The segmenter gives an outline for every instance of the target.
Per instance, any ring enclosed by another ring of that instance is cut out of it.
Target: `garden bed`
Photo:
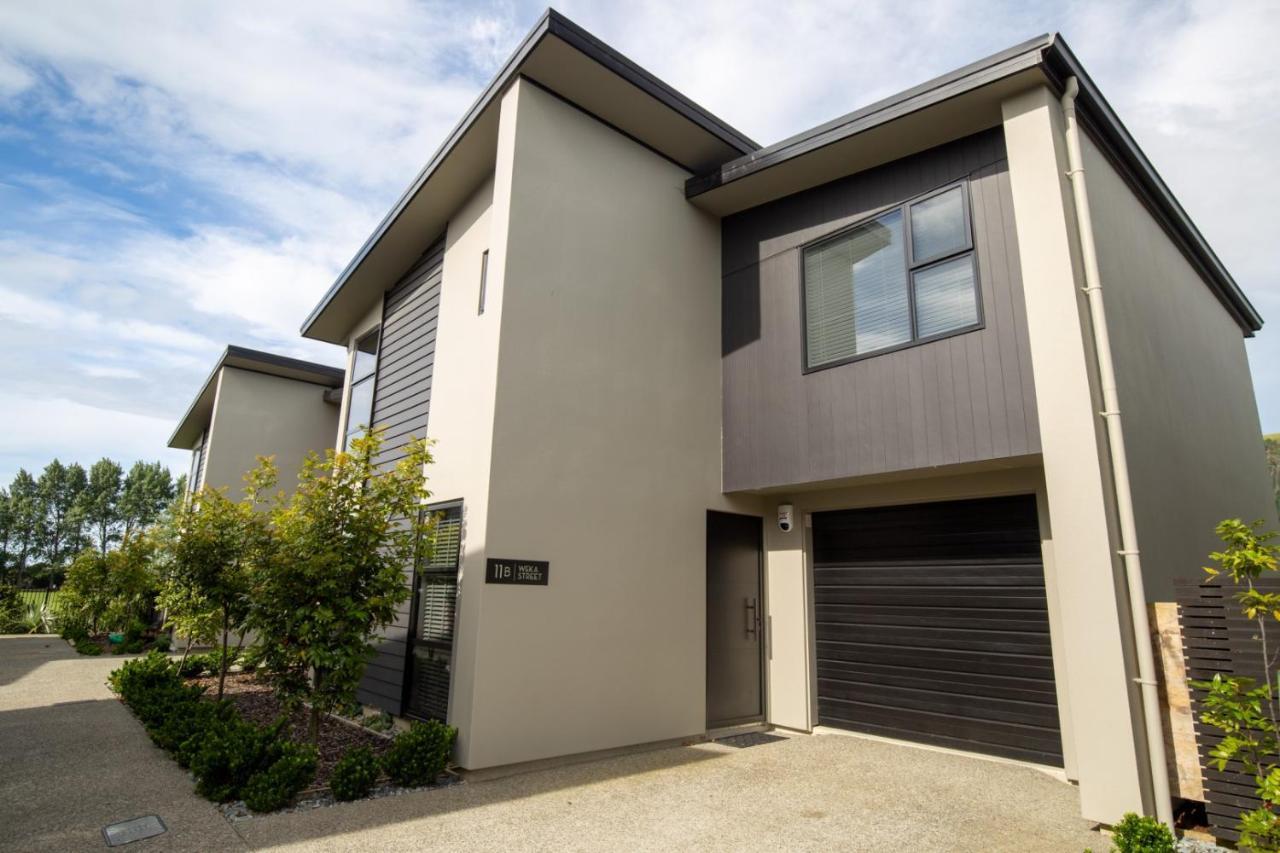
[[[284,715],[289,719],[284,732],[293,740],[302,743],[309,743],[309,712],[304,708],[289,714],[267,683],[252,673],[234,672],[227,675],[223,697],[232,702],[244,720],[265,727]],[[318,747],[318,761],[314,788],[327,787],[334,766],[348,750],[364,745],[380,757],[391,745],[390,737],[360,726],[361,725],[326,714],[321,716]],[[197,684],[205,688],[205,697],[211,700],[216,697],[218,679],[216,675],[189,679],[188,683]]]
[[[156,651],[123,664],[109,676],[108,683],[144,725],[153,741],[193,774],[197,793],[234,811],[270,812],[298,806],[301,798],[311,807],[328,801],[362,799],[372,795],[386,795],[388,782],[401,789],[436,785],[448,777],[448,759],[457,731],[439,722],[415,723],[391,739],[333,716],[323,715],[318,748],[308,738],[309,713],[305,709],[289,714],[266,681],[244,672],[229,674],[223,702],[215,702],[216,682],[208,657],[189,657],[181,662]]]

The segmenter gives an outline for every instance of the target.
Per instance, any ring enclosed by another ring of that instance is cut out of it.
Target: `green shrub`
[[[156,651],[142,658],[127,662],[108,676],[108,683],[112,690],[119,694],[127,703],[131,703],[131,698],[145,691],[161,687],[182,685],[175,668],[166,656]]]
[[[0,584],[0,634],[24,632],[23,624],[25,612],[25,605],[16,587],[6,584]]]
[[[101,655],[103,649],[97,643],[86,637],[82,637],[74,641],[74,648],[79,654],[93,656]]]
[[[87,639],[89,635],[88,627],[87,623],[80,619],[63,615],[59,617],[60,635],[63,639],[74,643],[79,640]]]
[[[253,775],[243,789],[242,795],[246,805],[255,812],[269,812],[278,810],[292,804],[300,792],[314,781],[317,763],[317,754],[314,746],[286,743],[281,746],[279,757],[267,768]]]
[[[431,721],[424,723],[414,722],[409,730],[398,735],[383,758],[383,769],[394,783],[407,787],[416,787],[432,783],[446,767],[457,732],[455,728],[436,721]]]
[[[191,741],[193,749],[198,747],[208,729],[234,715],[234,708],[227,702],[219,703],[203,701],[194,698],[184,707],[174,704],[165,718],[148,730],[156,745],[178,757],[185,744]],[[179,763],[184,767],[188,766],[192,752],[188,751],[186,762],[180,759]],[[197,697],[199,693],[192,693],[193,697]]]
[[[165,634],[160,634],[153,639],[151,643],[152,649],[159,652],[166,653],[170,651],[171,647],[171,639],[169,635]]]
[[[1120,822],[1114,827],[1112,840],[1114,853],[1175,853],[1176,842],[1172,832],[1155,818],[1143,816],[1131,812],[1125,814]]]
[[[377,782],[380,770],[378,759],[369,747],[355,747],[348,751],[336,764],[329,784],[335,799],[342,801],[356,800],[367,796]]]
[[[377,732],[386,732],[391,730],[394,725],[394,719],[391,714],[384,711],[378,714],[364,716],[359,719],[363,726]]]
[[[263,655],[263,651],[257,644],[241,649],[239,656],[239,662],[243,670],[250,672],[257,670],[259,668]]]
[[[181,674],[185,677],[191,678],[218,674],[220,670],[221,650],[215,649],[206,653],[189,655],[183,663],[181,669]],[[226,653],[228,670],[239,660],[239,652],[235,649],[229,648]]]
[[[260,728],[237,717],[233,717],[204,731],[203,741],[190,762],[190,768],[197,778],[197,793],[215,802],[224,802],[239,798],[244,787],[254,775],[274,764],[281,755],[283,744],[281,732],[284,724],[283,719],[268,727]]]
[[[189,678],[199,677],[208,673],[210,666],[210,657],[205,654],[190,654],[180,663],[179,672],[182,677]]]

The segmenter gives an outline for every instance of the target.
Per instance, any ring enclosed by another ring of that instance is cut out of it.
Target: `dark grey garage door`
[[[1061,766],[1062,756],[1035,497],[1019,496],[813,514],[813,535],[819,720],[825,725]]]

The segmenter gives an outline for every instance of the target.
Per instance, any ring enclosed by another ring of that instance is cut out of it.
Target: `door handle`
[[[757,601],[755,598],[744,598],[744,615],[746,620],[745,631],[745,637],[756,637],[758,624]]]

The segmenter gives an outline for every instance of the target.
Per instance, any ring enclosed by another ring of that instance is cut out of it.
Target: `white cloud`
[[[78,462],[86,466],[105,455],[127,466],[138,460],[162,460],[176,476],[184,471],[189,461],[188,453],[166,449],[165,445],[174,425],[166,419],[104,409],[57,397],[19,395],[0,390],[0,411],[21,412],[24,420],[39,426],[29,432],[0,429],[0,483],[7,484],[21,466],[36,473],[49,461],[56,457],[67,463]]]
[[[0,97],[12,97],[28,89],[34,82],[34,77],[28,70],[0,52]]]
[[[206,337],[177,327],[128,318],[111,318],[51,301],[33,298],[8,288],[0,287],[0,316],[12,322],[36,327],[58,334],[75,334],[98,340],[115,339],[132,344],[152,345],[167,349],[205,351],[217,344]]]
[[[143,379],[143,374],[138,370],[133,368],[101,364],[79,364],[79,369],[87,376],[94,378],[121,379]]]
[[[0,4],[0,138],[32,149],[49,134],[70,155],[41,174],[32,166],[0,176],[0,309],[7,326],[0,343],[0,389],[44,414],[105,420],[112,441],[152,420],[156,452],[225,344],[235,342],[334,363],[335,351],[295,335],[308,311],[543,9],[529,4],[318,0],[306,3],[192,2],[156,4],[108,0],[92,3]],[[1274,239],[1272,204],[1280,179],[1272,153],[1280,136],[1277,82],[1266,63],[1280,27],[1280,6],[1263,2],[1145,4],[1136,2],[992,3],[980,10],[951,0],[796,3],[780,15],[776,4],[722,0],[694,4],[652,0],[629,4],[569,0],[562,11],[716,114],[765,145],[1039,33],[1060,29],[1247,292],[1280,327],[1280,243]],[[1267,426],[1280,430],[1280,335],[1269,329],[1249,346]],[[22,448],[52,449],[42,425],[25,416],[0,442],[0,479]],[[79,448],[97,440],[68,428],[61,437]],[[56,178],[63,167],[78,179]],[[21,120],[39,117],[35,131]]]

